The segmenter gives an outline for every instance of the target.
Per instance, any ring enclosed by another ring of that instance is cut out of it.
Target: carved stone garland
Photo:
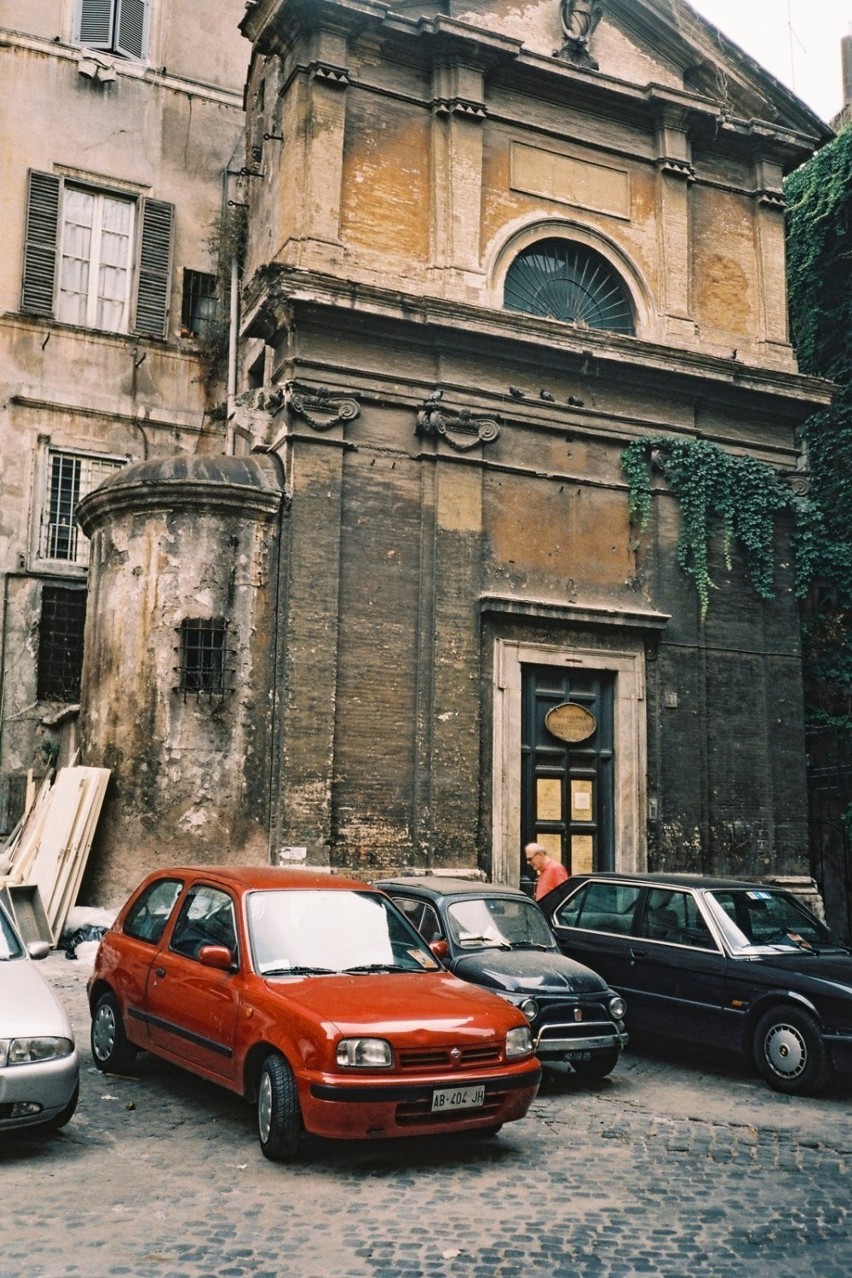
[[[450,447],[458,452],[466,452],[478,446],[494,442],[500,435],[500,423],[494,418],[483,416],[475,416],[467,409],[455,411],[427,401],[418,409],[415,430],[416,436],[436,439],[443,438]]]
[[[315,431],[324,432],[354,419],[360,415],[360,406],[353,397],[336,397],[333,392],[325,388],[319,388],[314,391],[300,390],[295,385],[290,388],[289,407],[293,415],[303,420]]]

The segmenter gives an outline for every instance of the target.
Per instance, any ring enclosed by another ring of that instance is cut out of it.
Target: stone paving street
[[[91,1067],[85,991],[89,966],[52,954],[43,969],[70,1009],[83,1056],[82,1101],[72,1124],[52,1140],[7,1136],[0,1150],[3,1225],[0,1278],[114,1278],[504,1278],[607,1278],[611,1276],[845,1278],[852,1272],[852,1086],[835,1088],[819,1099],[795,1100],[771,1093],[742,1062],[683,1054],[673,1063],[649,1044],[627,1053],[610,1079],[598,1084],[546,1083],[529,1116],[489,1142],[468,1139],[346,1144],[312,1141],[296,1166],[275,1166],[261,1157],[251,1110],[236,1098],[143,1055],[136,1078],[103,1077]]]

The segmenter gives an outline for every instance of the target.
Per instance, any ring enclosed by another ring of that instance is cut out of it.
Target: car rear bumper
[[[70,1102],[79,1081],[79,1060],[76,1049],[71,1055],[52,1061],[10,1066],[0,1069],[0,1130],[36,1125],[49,1121],[63,1110]],[[39,1105],[38,1111],[30,1114],[15,1112],[20,1106]]]
[[[305,1128],[314,1134],[339,1139],[388,1138],[486,1128],[523,1118],[537,1093],[541,1078],[541,1069],[537,1060],[501,1075],[469,1075],[413,1079],[402,1081],[337,1079],[330,1076],[309,1080],[299,1091]],[[479,1108],[432,1112],[433,1092],[449,1087],[463,1088],[485,1086],[484,1104]]]

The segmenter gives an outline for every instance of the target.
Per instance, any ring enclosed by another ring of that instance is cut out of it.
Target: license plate
[[[578,1061],[582,1062],[591,1060],[591,1051],[569,1051],[566,1055],[567,1060],[572,1061]]]
[[[479,1108],[483,1106],[485,1098],[485,1086],[481,1085],[468,1087],[435,1089],[433,1092],[431,1109],[433,1113],[451,1110]]]

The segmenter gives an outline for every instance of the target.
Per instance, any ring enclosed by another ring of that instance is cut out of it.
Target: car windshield
[[[12,959],[18,959],[24,957],[24,949],[16,933],[4,912],[0,909],[0,962]]]
[[[254,969],[263,975],[302,975],[436,970],[439,965],[424,947],[422,939],[388,900],[376,893],[341,890],[288,889],[252,892],[247,899],[247,922]]]
[[[732,949],[758,949],[819,951],[841,949],[826,927],[790,893],[755,887],[751,889],[736,889],[714,890],[706,895]]]
[[[496,896],[469,897],[448,906],[447,914],[451,938],[460,948],[471,949],[490,947],[544,949],[555,949],[556,944],[548,925],[537,906],[531,900]]]

